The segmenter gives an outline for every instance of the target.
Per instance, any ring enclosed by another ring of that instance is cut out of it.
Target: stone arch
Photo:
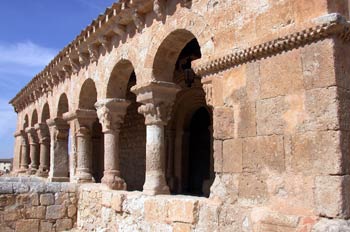
[[[24,118],[23,125],[23,129],[27,128],[29,125],[29,121],[27,113]]]
[[[42,123],[46,123],[46,120],[50,118],[50,109],[48,103],[45,103],[45,104],[42,111],[41,117],[41,121]]]
[[[175,67],[176,63],[181,52],[186,45],[191,41],[196,38],[191,32],[185,29],[177,29],[169,34],[163,41],[156,52],[152,68],[153,72],[153,78],[159,81],[165,81],[172,82],[173,74]]]
[[[80,109],[84,109],[95,110],[95,106],[94,106],[97,100],[97,92],[95,84],[93,80],[92,79],[88,79],[83,83],[79,96],[79,107]]]
[[[156,73],[162,70],[156,70],[148,71],[152,69],[163,62],[156,64],[163,57],[156,58],[156,57],[165,41],[167,43],[174,40],[174,36],[182,34],[185,36],[182,40],[182,48],[180,44],[179,46],[180,41],[173,44],[178,48],[177,54],[170,54],[172,58],[170,63],[172,67],[173,68],[175,64],[177,58],[182,49],[191,39],[196,38],[201,49],[202,56],[201,60],[207,60],[211,55],[214,51],[213,34],[208,24],[204,18],[187,9],[183,8],[175,12],[178,14],[183,14],[182,10],[185,11],[186,17],[184,17],[179,21],[175,24],[166,24],[162,26],[159,30],[155,32],[156,36],[155,35],[150,43],[152,45],[149,49],[145,60],[144,67],[147,71],[147,73],[152,72],[152,78],[158,80],[163,80],[168,78],[159,78],[159,75],[166,74],[170,69],[170,73],[172,73],[170,68],[165,72]],[[164,61],[164,63],[169,63],[169,62]],[[169,79],[171,78],[166,75]]]
[[[122,99],[126,98],[128,87],[128,85],[130,77],[134,71],[134,67],[130,61],[128,60],[122,59],[115,65],[109,77],[106,92],[106,97],[109,98],[122,98]]]
[[[58,105],[57,108],[57,115],[58,117],[62,117],[63,113],[65,113],[69,111],[69,104],[67,96],[65,93],[62,93],[59,99]]]
[[[35,109],[32,114],[31,119],[31,121],[30,126],[33,127],[34,127],[34,125],[38,123],[38,117],[37,110]]]

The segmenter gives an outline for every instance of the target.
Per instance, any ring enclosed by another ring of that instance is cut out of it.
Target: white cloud
[[[21,42],[14,44],[8,44],[0,42],[0,65],[9,64],[15,64],[21,66],[31,67],[35,67],[42,66],[43,67],[49,63],[57,53],[55,49],[43,47],[34,43],[30,41]]]
[[[17,43],[5,43],[0,41],[0,158],[13,156],[14,139],[13,135],[16,129],[16,125],[17,117],[12,106],[8,104],[9,99],[16,95],[16,92],[27,84],[27,82],[31,79],[47,65],[57,53],[55,49],[43,47],[30,41]]]

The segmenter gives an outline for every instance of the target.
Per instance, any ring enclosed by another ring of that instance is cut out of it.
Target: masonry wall
[[[72,229],[76,225],[77,215],[77,208],[78,198],[76,185],[68,183],[49,183],[39,182],[33,179],[7,179],[1,178],[0,189],[0,231],[4,232],[17,231],[21,232],[48,231],[63,231]]]
[[[146,127],[144,123],[144,117],[136,111],[140,104],[136,102],[136,96],[129,92],[128,95],[128,99],[132,102],[129,106],[127,110],[127,114],[125,115],[124,122],[121,127],[120,138],[120,162],[121,176],[125,180],[127,185],[127,189],[132,191],[137,190],[141,191],[145,180],[146,149]]]

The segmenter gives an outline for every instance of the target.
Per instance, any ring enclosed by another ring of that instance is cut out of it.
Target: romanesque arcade
[[[15,166],[16,172],[22,175],[35,175],[54,182],[62,182],[69,181],[78,183],[101,182],[113,189],[128,190],[140,190],[150,194],[160,194],[179,193],[209,196],[209,188],[214,179],[212,135],[212,109],[206,101],[204,89],[200,77],[196,75],[191,67],[191,62],[202,57],[201,43],[206,39],[201,35],[197,36],[199,28],[194,31],[175,28],[164,28],[161,40],[153,41],[151,47],[143,47],[142,38],[129,38],[131,45],[124,45],[126,38],[131,37],[137,27],[132,31],[126,30],[128,25],[116,24],[105,19],[103,30],[96,31],[94,36],[84,39],[90,41],[69,46],[40,74],[32,82],[34,92],[28,96],[31,101],[17,109],[19,113],[18,129],[16,133],[16,149]],[[108,10],[113,14],[118,10],[119,4]],[[145,54],[137,53],[142,49],[146,50]],[[12,101],[18,104],[18,96]]]

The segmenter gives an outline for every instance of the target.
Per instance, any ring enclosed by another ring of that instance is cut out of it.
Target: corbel
[[[88,49],[90,56],[90,58],[92,62],[96,62],[98,60],[99,54],[99,50],[98,45],[94,44],[90,44],[88,45]]]

